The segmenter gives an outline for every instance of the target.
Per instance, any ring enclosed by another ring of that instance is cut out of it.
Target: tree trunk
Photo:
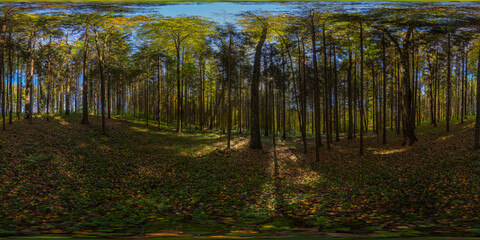
[[[27,72],[26,87],[26,91],[25,96],[26,94],[25,103],[25,119],[28,119],[30,124],[32,123],[33,113],[32,104],[33,98],[32,100],[33,92],[33,86],[34,64],[34,60],[35,60],[34,56],[35,50],[36,36],[36,32],[32,32],[30,36],[28,46],[29,44],[29,50],[28,67]],[[0,65],[3,66],[3,64],[1,59],[0,61]],[[0,57],[2,60],[3,58],[4,57]]]
[[[340,141],[339,130],[339,120],[338,101],[338,81],[337,66],[336,61],[337,63],[336,53],[336,49],[335,42],[332,43],[333,51],[333,59],[334,83],[334,120],[335,130],[336,138],[335,136],[336,141]]]
[[[1,84],[0,82],[1,90],[1,94],[2,100],[1,98],[2,104],[2,130],[5,131],[6,129],[5,122],[5,118],[6,98],[6,93],[5,89],[7,84],[6,84],[4,60],[4,54],[6,30],[6,23],[7,22],[3,21],[0,34],[1,34],[0,39],[0,78]]]
[[[106,89],[107,95],[107,118],[110,119],[111,119],[112,100],[111,91],[112,91],[111,86],[111,80],[112,80],[110,71],[108,70],[106,71],[108,71],[107,75],[107,79],[106,83],[107,85]]]
[[[46,115],[46,120],[49,121],[50,104],[51,90],[50,88],[51,84],[51,80],[50,76],[51,72],[51,57],[50,59],[51,53],[51,49],[52,37],[50,37],[49,45],[48,49],[47,60],[47,66],[46,80],[47,88],[47,98]]]
[[[313,73],[314,82],[313,80],[314,86],[314,99],[315,121],[315,138],[316,144],[315,153],[316,161],[319,162],[320,160],[320,152],[319,148],[322,146],[321,137],[321,118],[320,95],[320,90],[319,85],[320,83],[318,75],[318,71],[316,51],[316,32],[314,20],[315,20],[313,15],[311,18],[312,51],[313,53]],[[323,27],[325,28],[325,24]]]
[[[414,132],[415,128],[415,120],[413,116],[412,95],[412,90],[410,86],[410,66],[409,55],[411,44],[410,38],[414,28],[410,26],[403,40],[402,47],[400,45],[385,29],[381,29],[385,36],[389,38],[390,42],[394,45],[398,55],[400,55],[400,62],[398,71],[399,77],[401,80],[401,88],[402,100],[403,100],[401,109],[402,111],[402,118],[403,134],[404,140],[403,145],[413,145],[417,139]]]
[[[14,50],[13,49],[13,42],[12,33],[10,30],[9,37],[8,52],[9,58],[8,56],[9,74],[9,120],[9,124],[11,124],[13,123],[12,119],[13,109],[13,54]]]
[[[65,85],[66,85],[65,102],[65,115],[69,115],[70,113],[70,76],[71,78],[70,63],[71,63],[70,59],[67,59],[67,73]]]
[[[85,36],[83,55],[83,72],[82,95],[83,104],[82,109],[82,119],[81,123],[84,124],[89,124],[88,115],[88,42],[89,26],[87,26],[85,32]]]
[[[267,26],[263,26],[262,33],[259,42],[257,43],[254,60],[254,64],[252,80],[251,89],[251,135],[250,148],[255,149],[262,149],[262,145],[261,141],[259,119],[259,104],[258,91],[260,78],[260,74],[261,54],[263,45],[266,39],[267,30]]]
[[[232,52],[233,44],[231,33],[230,34],[229,38],[228,55],[227,71],[228,91],[228,117],[227,122],[228,120],[228,124],[227,129],[228,127],[227,149],[229,149],[231,144],[230,142],[231,140],[232,120],[232,111],[231,90],[232,81],[231,70],[231,60],[232,62],[231,56]]]
[[[324,69],[324,110],[325,108],[324,115],[324,120],[326,131],[326,137],[327,149],[330,150],[329,125],[329,115],[330,107],[329,109],[330,102],[328,99],[330,88],[329,89],[329,84],[328,65],[327,67],[328,62],[327,57],[328,57],[327,52],[326,30],[325,25],[324,24],[322,32],[323,41]],[[320,128],[321,124],[316,127]]]
[[[199,64],[200,66],[200,82],[201,80],[200,88],[201,86],[200,92],[201,90],[200,97],[200,120],[199,118],[200,129],[204,130],[203,129],[204,125],[204,115],[205,111],[204,107],[205,103],[205,92],[204,88],[205,88],[204,84],[205,84],[204,74],[205,68],[204,70],[203,60],[204,62],[203,58],[200,58]]]
[[[99,64],[100,78],[100,97],[101,105],[102,125],[102,132],[104,135],[108,135],[107,134],[105,126],[105,114],[106,110],[105,101],[105,86],[104,59],[104,55],[105,47],[101,50],[101,45],[99,41],[99,35],[96,29],[95,30],[95,39],[96,43],[98,60]],[[106,42],[102,43],[106,45]]]
[[[353,119],[354,121],[353,113],[353,109],[354,101],[352,91],[352,52],[350,48],[348,50],[348,64],[347,80],[348,108],[348,134],[347,138],[349,139],[353,139]]]
[[[161,60],[159,55],[158,60],[158,67],[157,71],[158,83],[158,93],[157,102],[158,100],[157,107],[157,112],[158,124],[160,127],[161,119],[161,100],[162,90],[161,73],[162,72],[161,65]],[[203,85],[203,81],[202,79],[202,83]],[[203,100],[202,98],[202,102],[203,104]]]
[[[363,92],[363,63],[364,59],[363,46],[363,29],[362,22],[360,22],[360,73],[360,153],[358,154],[363,155],[364,152],[363,147],[364,149],[363,134],[363,126],[364,122],[363,121],[364,117],[364,113]]]
[[[479,53],[477,65],[477,78],[476,97],[476,114],[475,127],[474,146],[475,149],[479,149],[480,147],[480,50]]]
[[[446,98],[447,96],[446,116],[446,131],[449,132],[450,128],[451,101],[451,44],[451,40],[450,33],[448,34],[447,51],[447,91]]]
[[[386,90],[387,92],[386,85],[387,74],[386,63],[386,54],[385,37],[382,37],[382,52],[383,72],[383,126],[382,143],[385,144],[387,143],[386,138],[386,127],[387,123],[386,116]]]
[[[17,54],[17,75],[16,79],[17,87],[17,97],[16,112],[17,120],[19,120],[22,107],[21,105],[22,87],[21,88],[22,82],[22,67],[20,63],[20,57],[18,53]]]
[[[464,121],[464,106],[465,98],[464,100],[465,86],[465,81],[464,83],[465,75],[465,63],[466,63],[465,59],[465,55],[463,52],[462,57],[462,65],[461,86],[461,102],[460,111],[461,123],[465,122]],[[465,46],[463,50],[465,53]]]
[[[178,38],[175,42],[176,46],[175,45],[176,51],[176,58],[177,56],[176,62],[177,70],[176,68],[177,92],[177,131],[180,135],[181,134],[182,128],[182,113],[181,115],[182,107],[182,102],[181,89],[180,68],[180,41]]]

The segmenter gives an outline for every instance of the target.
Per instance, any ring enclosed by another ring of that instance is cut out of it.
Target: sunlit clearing
[[[132,126],[131,129],[136,131],[139,132],[145,132],[143,133],[148,132],[150,131],[150,130],[146,128],[140,128]]]
[[[450,134],[450,135],[443,136],[438,138],[437,141],[444,141],[454,136],[454,134]]]
[[[397,153],[405,152],[406,150],[406,148],[400,148],[398,149],[383,150],[375,153],[373,154],[377,155],[387,155]]]
[[[60,125],[69,125],[70,123],[66,121],[62,120],[58,123],[60,123]]]

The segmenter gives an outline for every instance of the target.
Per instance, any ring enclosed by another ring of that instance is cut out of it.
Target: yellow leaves
[[[231,217],[226,217],[224,218],[223,219],[224,224],[225,223],[229,223],[236,222],[235,219],[234,219]]]
[[[93,231],[91,230],[85,230],[83,231],[74,231],[72,232],[73,234],[84,235],[88,234]]]
[[[232,235],[213,235],[215,236],[210,236],[210,238],[228,239],[243,239],[244,237]]]
[[[182,237],[182,234],[180,233],[150,233],[152,234],[147,234],[148,237],[163,238],[169,238]]]
[[[250,234],[254,234],[258,233],[258,231],[250,230],[233,230],[229,233],[237,233]],[[264,228],[266,228],[266,226],[261,226]],[[274,226],[268,226],[270,228]]]
[[[136,26],[139,22],[135,20],[139,20],[130,17],[114,17],[106,19],[105,24],[105,25],[117,30],[126,30],[126,28],[130,28]]]

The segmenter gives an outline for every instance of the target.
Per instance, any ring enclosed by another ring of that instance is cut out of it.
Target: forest
[[[124,236],[181,237],[211,236],[236,238],[294,234],[387,237],[446,236],[480,236],[480,119],[476,117],[480,114],[480,4],[474,3],[435,2],[330,4],[326,3],[286,3],[280,11],[255,9],[214,17],[193,13],[170,16],[139,8],[158,8],[164,5],[53,3],[5,3],[0,3],[0,89],[1,94],[0,169],[0,236],[56,234],[83,237],[119,237]]]

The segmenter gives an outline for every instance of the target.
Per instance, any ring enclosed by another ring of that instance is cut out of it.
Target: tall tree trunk
[[[48,49],[47,60],[47,70],[46,75],[47,93],[46,112],[46,120],[49,121],[50,104],[51,90],[50,88],[51,84],[51,77],[50,79],[51,73],[51,49],[52,37],[50,37]]]
[[[435,62],[433,67],[434,71],[433,73],[434,75],[432,81],[433,79],[433,124],[435,128],[437,125],[437,116],[438,96],[438,72],[438,44],[437,42],[436,51]]]
[[[200,82],[201,80],[200,89],[200,120],[199,118],[200,129],[204,130],[203,129],[204,125],[204,120],[205,108],[204,110],[205,102],[205,92],[204,88],[205,88],[204,84],[205,84],[204,74],[205,68],[204,70],[203,60],[204,62],[203,57],[201,57],[199,62],[200,72]]]
[[[395,87],[394,83],[395,71],[395,67],[393,66],[390,71],[391,71],[391,75],[392,77],[390,83],[390,121],[390,127],[391,131],[394,131],[393,123],[394,121],[394,99]]]
[[[348,53],[348,64],[347,80],[348,108],[348,134],[347,138],[349,139],[353,139],[353,119],[354,121],[353,112],[354,102],[352,91],[352,52],[350,47],[349,46]]]
[[[414,132],[415,128],[415,119],[413,116],[412,96],[412,92],[410,80],[410,65],[409,56],[411,44],[411,35],[413,31],[413,27],[409,27],[405,36],[401,47],[397,40],[384,29],[380,29],[395,47],[397,53],[400,57],[399,72],[399,77],[401,80],[401,90],[403,100],[401,109],[402,111],[402,116],[403,134],[404,140],[403,145],[413,145],[417,139]]]
[[[158,124],[160,127],[161,119],[161,101],[162,89],[161,72],[162,72],[161,65],[161,61],[160,56],[158,56],[157,75],[158,86],[157,107],[157,112]],[[203,97],[202,99],[202,107],[203,105]],[[202,80],[202,84],[204,84],[203,83],[203,79]],[[204,85],[202,85],[202,90],[203,88],[203,86]]]
[[[4,52],[6,37],[6,32],[7,26],[4,18],[2,22],[0,41],[0,78],[1,84],[0,82],[1,90],[1,94],[2,100],[1,98],[2,104],[2,130],[4,131],[6,130],[5,121],[6,96],[6,80],[5,76],[6,76],[5,72],[4,59]]]
[[[321,137],[321,118],[320,95],[320,89],[319,85],[320,83],[318,73],[316,43],[316,31],[314,19],[315,19],[313,14],[311,17],[311,29],[312,41],[313,63],[313,67],[314,99],[315,121],[315,142],[316,140],[315,153],[316,161],[319,162],[320,160],[320,152],[319,148],[322,146]],[[325,28],[325,24],[323,27]]]
[[[364,72],[363,65],[364,58],[363,47],[363,29],[362,22],[360,22],[360,151],[359,155],[363,155],[364,151],[363,149],[364,147],[363,137],[364,131],[363,127],[364,123],[363,121],[364,117],[364,110],[363,89],[363,70]]]
[[[282,81],[282,126],[283,128],[282,139],[286,139],[286,110],[287,112],[286,105],[286,90],[287,86],[286,80],[288,79],[282,79],[283,83]],[[285,73],[285,67],[283,67],[284,71]]]
[[[107,134],[105,126],[105,114],[106,110],[105,95],[105,83],[104,62],[104,56],[105,46],[103,46],[103,50],[99,39],[99,34],[97,30],[95,28],[95,39],[97,50],[98,61],[99,65],[100,77],[100,97],[101,105],[102,125],[102,132],[104,135],[108,135]],[[102,44],[105,45],[106,41]]]
[[[477,76],[476,99],[476,114],[475,127],[474,146],[475,150],[480,148],[480,50],[479,53],[477,63]]]
[[[461,119],[461,123],[465,122],[464,121],[464,106],[465,98],[464,100],[465,86],[465,80],[464,82],[466,72],[465,71],[465,63],[466,65],[465,56],[465,47],[464,45],[463,52],[464,52],[462,55],[462,66],[461,91],[461,105],[460,109],[461,113],[460,112]]]
[[[21,88],[23,75],[22,72],[22,67],[21,65],[19,53],[17,53],[17,75],[16,79],[17,87],[17,97],[16,112],[17,120],[19,120],[22,107],[21,100],[22,100],[21,95],[22,97],[22,86]]]
[[[89,26],[87,26],[85,32],[85,37],[83,53],[83,69],[82,96],[83,104],[82,109],[82,119],[81,123],[84,124],[89,124],[88,115],[88,42]]]
[[[396,126],[396,131],[397,135],[400,135],[401,124],[402,104],[401,82],[400,75],[400,59],[399,61],[400,55],[401,54],[397,53],[396,66],[396,78],[397,102],[397,107]]]
[[[447,91],[446,98],[447,96],[446,116],[446,131],[449,132],[450,128],[450,124],[451,104],[451,38],[450,33],[448,33],[447,50]]]
[[[357,55],[355,55],[355,59],[353,79],[353,119],[354,117],[353,126],[353,138],[356,138],[357,120],[357,113],[358,101],[359,95],[357,85]]]
[[[468,47],[465,51],[465,62],[464,66],[465,70],[464,70],[465,72],[463,81],[464,83],[464,92],[465,90],[464,97],[463,105],[464,115],[467,120],[468,113],[467,110],[467,105],[468,81]]]
[[[412,115],[411,117],[414,124],[413,125],[415,129],[415,120],[417,112],[417,101],[416,97],[417,89],[417,79],[415,78],[416,74],[415,75],[416,70],[415,65],[415,57],[416,53],[415,48],[415,40],[413,32],[412,35],[412,45],[411,52],[412,58],[411,56],[412,72],[411,70],[412,74],[413,93],[412,106]]]
[[[26,87],[26,91],[25,96],[26,94],[25,103],[25,119],[28,119],[30,124],[32,123],[33,113],[32,103],[33,99],[33,86],[34,64],[34,60],[35,60],[34,56],[35,50],[36,37],[36,33],[35,31],[31,33],[28,44],[29,46],[29,50],[28,67],[27,72]],[[3,66],[2,62],[4,57],[0,57],[2,60],[1,60],[0,61],[0,65]]]
[[[9,58],[8,56],[9,74],[9,120],[9,124],[11,124],[13,123],[12,119],[13,109],[13,76],[14,72],[13,69],[13,51],[14,53],[13,46],[13,42],[12,33],[10,30],[9,37],[8,52]]]
[[[386,85],[387,74],[386,63],[386,50],[385,38],[383,35],[382,40],[382,48],[383,76],[383,126],[382,143],[385,144],[387,143],[386,138],[386,127],[387,123],[386,114],[386,90],[387,92]]]
[[[304,46],[303,41],[304,41],[303,37],[301,38],[300,38],[297,33],[298,45],[298,74],[301,86],[300,95],[301,93],[301,100],[300,104],[301,110],[300,109],[301,114],[300,121],[301,119],[300,128],[302,136],[302,140],[304,148],[304,153],[308,152],[307,151],[307,141],[306,137],[307,131],[306,129],[307,121],[306,93],[306,81],[305,76],[306,78],[305,69],[306,69],[305,64],[305,60],[304,62],[305,57],[301,55],[306,51],[302,51],[302,46]]]
[[[402,91],[403,99],[402,108],[403,116],[402,120],[403,126],[404,145],[413,145],[416,140],[417,140],[415,136],[414,129],[414,120],[412,117],[413,112],[411,101],[412,103],[412,92],[410,87],[410,83],[408,65],[409,67],[408,61],[409,57],[408,56],[408,51],[405,51],[401,56],[400,64],[401,68],[400,70],[400,74],[402,81]],[[403,70],[401,69],[403,65]]]
[[[326,28],[324,24],[322,31],[323,36],[323,41],[324,69],[324,103],[325,109],[324,114],[324,119],[326,131],[326,135],[327,149],[330,150],[330,146],[329,127],[330,122],[329,121],[330,101],[328,100],[330,89],[328,70],[328,65],[327,67],[328,61],[327,49],[326,32]],[[318,125],[319,129],[321,125]]]
[[[266,40],[267,28],[268,27],[264,26],[262,32],[259,42],[257,43],[254,60],[254,64],[252,80],[251,89],[251,135],[250,148],[255,149],[262,149],[262,145],[261,141],[259,119],[259,101],[258,92],[260,77],[260,69],[262,48],[265,41]]]
[[[227,122],[228,120],[228,127],[227,125],[228,130],[227,145],[227,149],[229,149],[231,144],[230,142],[231,140],[232,120],[232,111],[231,90],[232,81],[231,70],[231,61],[232,61],[231,57],[233,45],[232,37],[232,33],[230,31],[229,37],[228,56],[227,71],[228,91],[228,117]]]
[[[107,95],[107,118],[110,119],[111,119],[112,100],[111,91],[112,91],[111,86],[111,80],[112,82],[111,74],[109,70],[107,70],[107,79],[106,83],[107,85],[106,89]]]
[[[336,138],[335,136],[336,141],[340,141],[339,130],[339,124],[338,95],[338,81],[337,66],[336,49],[335,42],[332,42],[333,54],[333,59],[334,83],[334,120],[335,130]]]
[[[149,106],[148,91],[148,87],[149,79],[148,72],[146,77],[145,75],[144,84],[144,115],[146,123],[146,126],[150,125],[149,124]],[[147,67],[148,69],[148,66]]]
[[[71,86],[70,79],[71,75],[70,66],[70,59],[67,59],[67,73],[65,85],[66,85],[65,102],[65,115],[69,115],[70,113],[70,84]]]
[[[429,72],[429,76],[430,80],[429,82],[430,108],[430,114],[431,124],[434,124],[434,72],[433,72],[434,70],[430,55],[427,55],[427,63]]]
[[[177,131],[180,135],[181,134],[182,128],[182,98],[181,87],[180,66],[180,41],[179,37],[177,38],[175,42],[176,54],[176,64],[177,70],[176,68],[177,92]]]

